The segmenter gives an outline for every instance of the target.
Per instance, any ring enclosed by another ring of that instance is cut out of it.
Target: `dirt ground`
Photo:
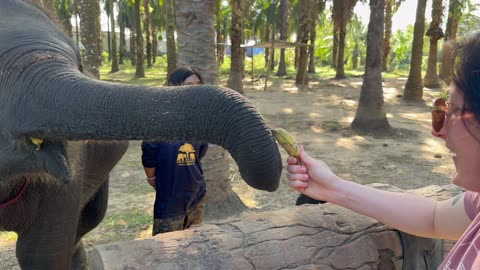
[[[431,185],[443,185],[450,182],[449,177],[453,171],[453,164],[443,142],[430,135],[430,105],[432,100],[440,95],[441,89],[425,89],[423,103],[407,103],[400,97],[407,79],[384,79],[385,108],[389,122],[395,129],[393,136],[385,137],[359,136],[347,127],[355,115],[363,78],[351,78],[340,81],[327,79],[311,81],[306,89],[301,91],[294,85],[292,80],[276,80],[264,91],[262,82],[256,82],[254,87],[248,80],[245,86],[245,94],[263,115],[271,127],[281,127],[291,132],[313,157],[322,159],[342,178],[361,183],[388,183],[403,189],[411,189]],[[155,193],[147,186],[140,162],[140,149],[139,142],[132,142],[127,153],[111,174],[111,184],[109,206],[107,216],[134,210],[139,211],[151,212]],[[273,193],[258,191],[251,188],[242,181],[236,171],[236,167],[233,163],[231,167],[234,190],[252,211],[262,211],[278,209],[293,205],[298,194],[287,187],[284,172],[279,190]],[[14,240],[0,240],[0,269],[17,269],[14,252]],[[149,237],[151,227],[144,227],[138,230],[125,235],[122,239],[135,239]],[[103,242],[94,237],[87,238],[87,247]],[[286,153],[281,149],[282,156],[286,159]],[[104,232],[92,232],[98,236]]]

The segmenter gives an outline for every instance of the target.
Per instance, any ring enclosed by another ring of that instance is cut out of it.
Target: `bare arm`
[[[156,176],[155,172],[156,172],[154,167],[152,168],[144,167],[144,170],[147,176],[147,180],[149,184],[150,185],[154,188],[156,188]]]
[[[392,227],[411,234],[425,237],[453,239],[458,239],[471,222],[464,209],[463,194],[452,199],[440,202],[413,194],[390,192],[377,189],[341,179],[333,173],[323,161],[316,160],[307,155],[302,148],[299,156],[304,165],[296,165],[297,159],[292,157],[287,158],[289,185],[293,188],[312,198],[331,202],[376,219]]]
[[[150,178],[150,177],[154,177],[155,175],[155,168],[150,168],[144,167],[144,170],[146,174],[146,176]]]
[[[338,192],[329,198],[331,202],[376,219],[392,227],[411,234],[424,237],[450,239],[455,240],[459,238],[471,222],[464,209],[463,193],[451,199],[439,202],[435,200],[412,194],[393,192],[388,192],[346,181],[340,180]]]

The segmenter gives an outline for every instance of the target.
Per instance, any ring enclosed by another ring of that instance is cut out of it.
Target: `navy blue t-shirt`
[[[208,144],[193,144],[182,142],[165,143],[159,142],[142,142],[142,162],[144,167],[151,168],[155,168],[156,176],[156,196],[154,208],[154,218],[158,219],[183,215],[205,196],[206,190],[206,185],[200,160],[204,157],[207,151]]]

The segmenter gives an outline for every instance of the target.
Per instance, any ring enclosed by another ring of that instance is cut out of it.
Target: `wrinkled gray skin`
[[[18,232],[16,253],[20,266],[24,269],[83,269],[87,267],[81,237],[100,223],[106,211],[109,173],[127,149],[127,140],[159,139],[164,140],[183,140],[221,145],[230,152],[238,165],[243,179],[254,188],[270,191],[277,190],[282,166],[279,151],[268,127],[257,111],[245,98],[231,90],[212,86],[198,86],[178,88],[155,88],[108,83],[89,78],[82,74],[78,51],[72,41],[58,29],[38,8],[20,0],[0,0],[0,204],[9,201],[17,195],[26,179],[30,179],[27,189],[17,202],[0,209],[0,229]],[[29,137],[41,138],[45,141],[38,150]]]

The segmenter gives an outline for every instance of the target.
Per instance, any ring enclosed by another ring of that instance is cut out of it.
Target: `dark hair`
[[[193,75],[196,75],[199,79],[201,83],[202,84],[203,84],[203,80],[199,73],[194,69],[190,67],[182,67],[175,69],[169,76],[167,81],[167,85],[172,86],[177,86],[182,85],[183,82],[189,77]]]
[[[463,96],[464,108],[473,113],[476,121],[480,121],[480,32],[477,32],[455,44],[454,58],[455,62],[455,68],[453,71],[452,81],[456,88]],[[470,126],[465,123],[465,117],[463,121],[469,133],[480,142],[480,134],[476,134],[472,131]]]
[[[461,92],[464,98],[464,104],[466,108],[474,114],[476,119],[480,121],[480,32],[478,32],[456,44],[455,55],[456,64],[452,80],[456,87],[457,91]]]

